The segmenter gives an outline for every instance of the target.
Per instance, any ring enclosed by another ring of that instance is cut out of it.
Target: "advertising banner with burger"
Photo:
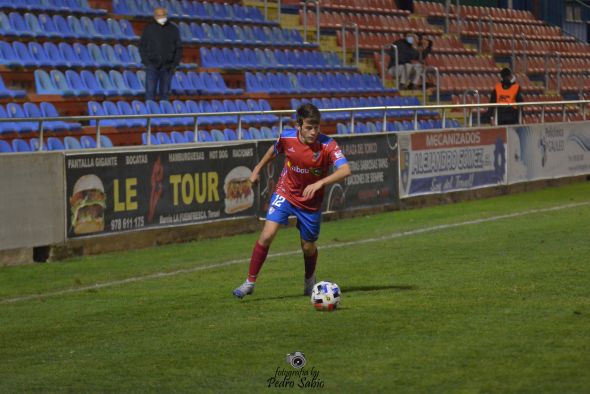
[[[252,169],[257,161],[257,147],[253,142],[235,145],[165,150],[75,154],[67,155],[65,163],[68,202],[67,237],[79,237],[158,227],[166,227],[255,215],[258,208],[258,201],[249,179]]]
[[[352,136],[333,136],[349,162],[353,174],[340,183],[327,186],[325,190],[323,211],[337,211],[390,204],[398,200],[397,135],[390,133]],[[269,199],[273,192],[284,164],[283,155],[273,161],[261,172],[260,195],[260,208],[259,215],[264,217],[268,208]],[[259,154],[263,155],[271,145],[271,142],[260,142],[259,147]]]

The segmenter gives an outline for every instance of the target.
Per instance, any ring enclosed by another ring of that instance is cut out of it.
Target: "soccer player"
[[[296,130],[283,131],[276,143],[265,154],[253,171],[249,181],[254,182],[259,181],[259,172],[280,153],[285,153],[285,164],[268,209],[265,224],[255,245],[252,253],[247,280],[232,292],[236,297],[240,298],[253,293],[258,274],[267,256],[270,246],[281,224],[287,224],[289,215],[296,216],[305,266],[304,295],[310,295],[315,281],[315,270],[318,254],[316,244],[319,234],[324,186],[341,181],[351,174],[350,166],[336,142],[331,138],[319,132],[321,116],[319,110],[311,104],[304,104],[298,108]],[[333,164],[335,171],[328,176],[329,170]]]

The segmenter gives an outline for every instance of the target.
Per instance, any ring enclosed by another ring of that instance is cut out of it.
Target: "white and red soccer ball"
[[[336,309],[340,303],[341,299],[341,292],[339,286],[335,283],[330,282],[326,281],[322,281],[315,284],[312,291],[311,300],[312,305],[319,311],[332,311]]]

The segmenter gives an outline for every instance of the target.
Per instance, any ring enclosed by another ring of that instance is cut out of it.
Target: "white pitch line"
[[[384,241],[442,230],[496,221],[524,216],[539,213],[550,212],[590,205],[590,201],[545,208],[529,210],[507,214],[449,224],[445,224],[389,234],[384,236],[353,241],[324,245],[317,248],[323,250],[359,245]],[[0,300],[0,304],[5,304],[76,293],[132,283],[153,279],[156,279],[191,273],[249,262],[248,258],[236,259],[223,262],[168,272],[161,272],[152,274],[96,284],[40,294],[34,294]],[[296,250],[269,254],[267,258],[290,256],[300,254],[302,250]]]

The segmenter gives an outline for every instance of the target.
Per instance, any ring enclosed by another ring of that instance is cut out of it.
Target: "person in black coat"
[[[427,39],[420,36],[415,44],[415,36],[409,32],[405,37],[395,41],[393,45],[397,46],[398,54],[398,65],[397,72],[399,76],[400,88],[412,89],[418,85],[422,76],[423,70],[423,65],[426,58],[432,51],[432,40]],[[389,74],[395,77],[396,70],[395,65],[395,52],[392,45],[390,49],[390,58],[388,66],[388,70]]]
[[[169,21],[167,17],[167,9],[159,7],[154,9],[154,18],[144,29],[141,36],[139,47],[140,55],[146,71],[146,92],[145,96],[146,100],[155,100],[157,94],[161,100],[168,100],[172,78],[176,68],[180,64],[182,57],[182,45],[179,30],[177,26]]]

